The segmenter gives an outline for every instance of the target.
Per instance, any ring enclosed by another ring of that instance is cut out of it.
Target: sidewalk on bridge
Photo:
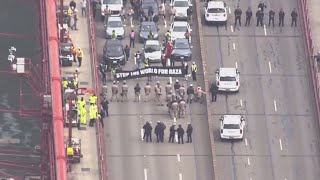
[[[318,0],[307,0],[307,7],[309,11],[308,14],[311,31],[313,42],[314,49],[315,53],[320,51],[320,13],[320,1]]]
[[[89,117],[87,117],[87,125],[81,125],[80,130],[73,128],[72,135],[73,137],[81,139],[81,149],[83,156],[79,164],[72,164],[72,171],[68,175],[68,179],[73,180],[96,180],[100,179],[99,173],[99,164],[98,160],[97,147],[96,128],[90,127],[88,126],[89,122]],[[87,17],[82,17],[81,14],[80,0],[76,0],[78,13],[78,30],[69,30],[71,38],[73,42],[77,48],[79,47],[83,50],[84,54],[81,67],[79,69],[79,88],[93,88],[93,82],[90,53],[88,24]],[[78,63],[73,63],[73,67],[63,67],[61,71],[62,71],[62,77],[72,77],[74,72],[78,67]],[[68,136],[68,128],[65,128],[64,133],[66,138]],[[84,97],[87,103],[90,95],[85,95]],[[65,5],[69,5],[69,1],[65,1]],[[87,104],[86,108],[89,109],[89,105]]]

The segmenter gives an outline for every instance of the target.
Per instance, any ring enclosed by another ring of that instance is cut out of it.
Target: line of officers
[[[178,128],[176,128],[176,124],[174,122],[169,129],[169,138],[168,142],[170,143],[174,143],[174,141],[176,133],[177,133],[178,139],[178,144],[184,144],[184,138],[185,130],[183,129],[181,124],[178,125]],[[166,128],[165,124],[163,122],[159,121],[158,121],[156,127],[155,125],[154,132],[155,134],[157,139],[157,143],[162,142],[164,142],[164,132]],[[152,132],[153,128],[151,124],[153,123],[151,122],[146,122],[145,125],[143,125],[144,134],[143,139],[144,140],[147,142],[152,142]],[[186,130],[187,138],[187,143],[192,143],[192,136],[193,128],[191,124],[188,121]]]
[[[258,6],[258,10],[256,12],[257,25],[255,26],[263,26],[264,14],[264,9],[268,7],[262,2],[260,2]],[[236,26],[238,22],[241,27],[241,19],[242,11],[239,6],[235,9],[234,13],[235,17],[235,26]],[[297,26],[297,17],[298,15],[296,9],[294,8],[291,13],[291,28],[293,25]],[[251,18],[253,14],[251,9],[249,6],[246,12],[246,19],[245,26],[249,26],[250,24]],[[285,13],[282,8],[281,8],[278,14],[279,18],[279,26],[284,26],[284,21]],[[269,25],[270,27],[271,23],[274,28],[274,23],[275,11],[271,9],[269,11]]]

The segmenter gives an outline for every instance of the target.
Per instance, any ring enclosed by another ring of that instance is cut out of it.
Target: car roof
[[[145,43],[145,45],[160,45],[160,42],[157,40],[147,40]]]
[[[122,21],[121,17],[119,16],[109,16],[108,19],[108,21]]]
[[[122,46],[121,41],[116,39],[117,40],[107,40],[106,43],[107,46]]]
[[[219,75],[223,77],[236,77],[237,75],[237,69],[235,68],[220,68],[219,71]]]
[[[152,21],[143,21],[141,24],[141,26],[146,25],[152,25],[156,26],[156,23]]]
[[[184,21],[174,21],[173,24],[175,26],[187,26],[188,23]]]
[[[185,38],[180,38],[176,39],[174,43],[189,43],[189,40]]]
[[[224,115],[223,118],[223,124],[240,124],[241,122],[241,115]]]
[[[207,5],[208,8],[225,8],[224,3],[225,2],[219,1],[209,1]]]

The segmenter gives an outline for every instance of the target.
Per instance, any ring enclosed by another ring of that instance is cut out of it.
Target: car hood
[[[145,58],[149,58],[151,60],[157,60],[161,59],[161,51],[153,51],[155,52],[148,53],[144,52],[144,54]]]
[[[188,7],[175,7],[176,11],[176,14],[187,14],[187,11]]]
[[[123,35],[124,33],[124,28],[122,27],[108,27],[107,26],[106,31],[108,34],[112,34],[113,29],[114,30],[117,36],[118,35]]]
[[[186,56],[191,54],[191,50],[189,49],[174,49],[173,52],[175,55],[179,55]]]
[[[185,32],[172,32],[172,38],[175,39],[181,38],[185,38],[184,33]]]

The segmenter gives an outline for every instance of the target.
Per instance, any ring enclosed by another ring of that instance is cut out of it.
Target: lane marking
[[[176,124],[176,118],[173,118],[173,119]]]
[[[250,179],[251,180],[252,180],[251,176]]]
[[[179,163],[181,160],[180,154],[177,154],[177,159]]]
[[[233,49],[235,50],[236,49],[235,44],[234,42],[233,44]]]
[[[135,57],[134,56],[134,60],[135,66],[137,63],[137,61]]]
[[[279,139],[280,148],[281,152],[283,150],[282,143],[281,139]]]
[[[231,25],[231,32],[234,32],[233,25]]]
[[[144,133],[144,129],[141,129],[141,140],[145,140],[143,139]]]
[[[167,28],[167,23],[165,19],[164,22],[164,27]]]
[[[274,109],[276,113],[277,111],[277,103],[275,99],[274,101]]]
[[[172,77],[169,77],[169,81],[171,85],[172,83]]]
[[[235,63],[235,67],[238,68],[238,65],[236,61]]]
[[[245,145],[248,146],[248,142],[246,137],[245,140]]]
[[[231,8],[229,6],[229,14],[231,14]]]
[[[182,180],[182,173],[179,173],[179,180]]]
[[[171,64],[169,63],[171,63],[169,58],[168,60],[167,58],[167,65],[170,66]]]
[[[178,142],[178,136],[179,135],[175,134],[175,141]]]
[[[147,169],[145,167],[144,172],[144,179],[147,180],[148,180],[147,173]]]
[[[247,160],[248,164],[249,166],[250,164],[250,160],[249,156]]]
[[[272,73],[271,61],[270,63],[270,61],[268,62],[269,66],[269,72]]]
[[[240,100],[240,104],[241,108],[243,106],[243,102],[241,98]]]
[[[267,35],[267,33],[265,23],[263,27],[264,27],[264,33],[266,37]]]

